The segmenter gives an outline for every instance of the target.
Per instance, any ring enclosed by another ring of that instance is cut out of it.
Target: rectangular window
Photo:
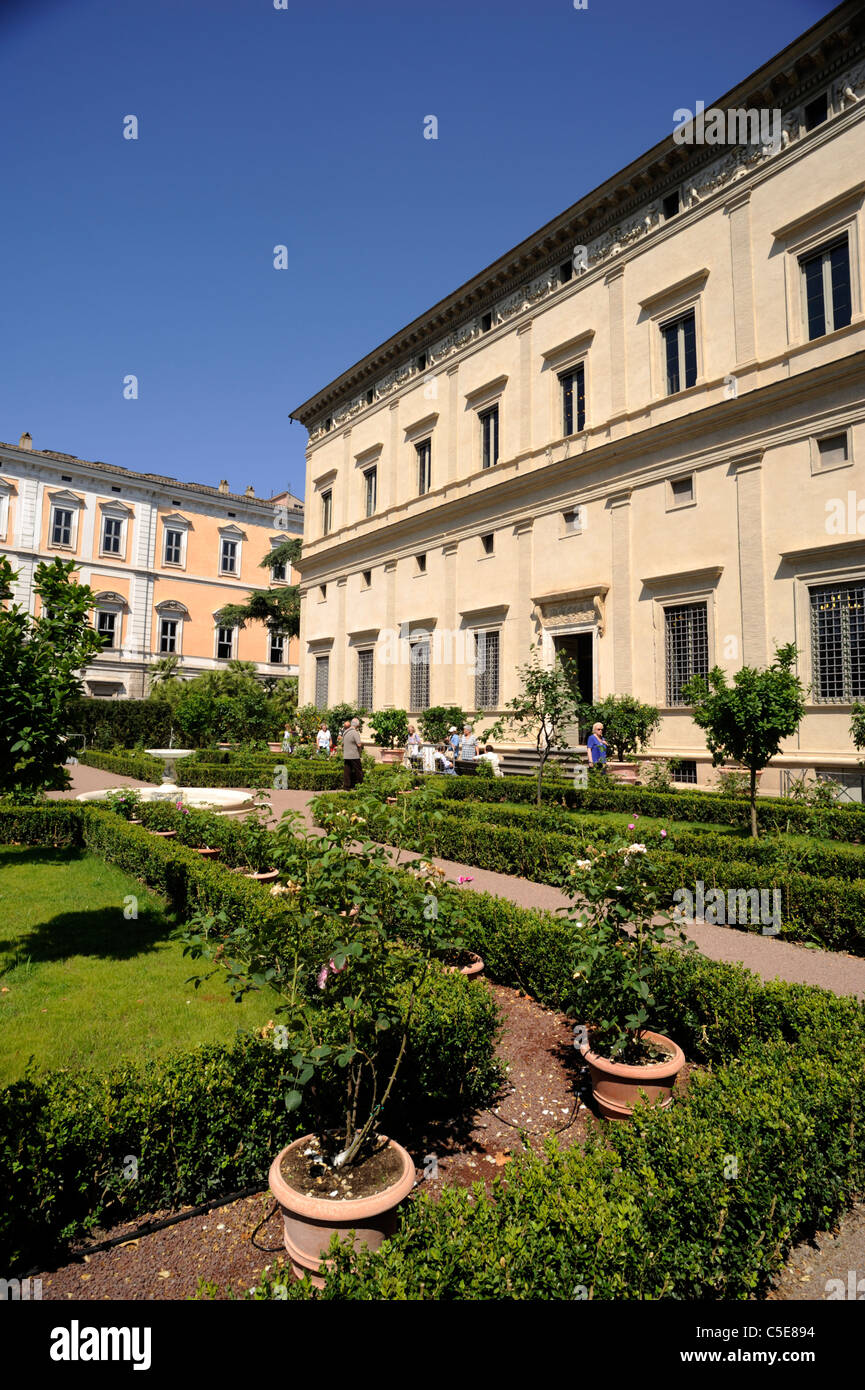
[[[826,469],[840,466],[848,461],[848,443],[846,434],[841,434],[817,440],[818,459],[820,469]]]
[[[72,541],[72,534],[73,514],[71,510],[60,508],[54,508],[52,526],[52,544],[58,546],[71,547]]]
[[[804,308],[809,341],[846,326],[851,322],[852,304],[848,240],[845,234],[843,238],[800,259]]]
[[[494,533],[489,533],[482,536],[481,538],[483,554],[488,556],[494,554]]]
[[[694,482],[693,475],[670,480],[670,506],[674,507],[688,505],[694,501]]]
[[[481,437],[482,467],[486,468],[497,465],[499,455],[499,410],[497,405],[479,414]]]
[[[329,490],[321,494],[322,524],[322,534],[326,535],[330,533],[332,524],[332,491]]]
[[[563,435],[568,436],[582,431],[585,427],[585,404],[584,367],[581,363],[575,368],[558,375],[561,386],[562,401]]]
[[[106,554],[114,554],[119,555],[121,551],[122,520],[110,517],[103,517],[102,552]]]
[[[430,654],[430,642],[426,640],[412,643],[410,650],[410,712],[418,712],[428,709],[430,704],[429,660]]]
[[[664,341],[667,394],[674,394],[695,384],[697,373],[695,311],[690,312],[661,326]]]
[[[232,540],[225,538],[221,538],[220,566],[220,573],[237,575],[237,557],[238,545],[237,541]]]
[[[663,216],[665,221],[669,220],[678,214],[680,210],[680,199],[679,190],[676,190],[663,198],[662,205]]]
[[[674,769],[672,773],[672,778],[673,782],[697,784],[697,766],[695,760],[680,760],[678,764]]]
[[[327,708],[328,702],[329,670],[329,656],[318,656],[316,660],[315,679],[315,704],[318,709],[323,710]]]
[[[162,618],[160,622],[160,634],[159,649],[161,654],[173,654],[177,652],[178,620],[174,619]]]
[[[374,515],[377,507],[377,467],[372,467],[364,472],[365,486],[365,515],[368,517]]]
[[[117,616],[115,612],[99,610],[96,615],[97,619],[97,634],[106,639],[105,646],[112,649],[117,645],[116,638]]]
[[[415,445],[418,470],[418,495],[423,495],[430,491],[431,483],[431,440],[427,440]]]
[[[417,574],[425,574],[427,570],[427,558],[425,552],[416,556],[417,570]]]
[[[271,565],[271,578],[273,582],[287,582],[287,567],[285,562],[280,562],[275,564]]]
[[[486,712],[496,709],[499,701],[499,631],[484,631],[475,634],[475,708]]]
[[[164,563],[168,565],[180,565],[182,561],[182,551],[183,533],[178,530],[166,529],[164,535]]]
[[[285,639],[284,634],[271,632],[269,635],[269,652],[268,659],[271,664],[283,664],[285,655]]]
[[[582,530],[582,522],[581,509],[577,507],[565,510],[563,516],[565,534],[580,534]]]
[[[828,118],[828,95],[826,91],[822,94],[805,105],[803,113],[806,133],[811,131]]]
[[[371,587],[371,570],[364,570],[361,575],[361,588],[367,588]]]
[[[814,699],[823,702],[845,702],[862,698],[865,693],[865,580],[855,583],[826,585],[810,590],[813,681]]]
[[[217,631],[216,654],[217,659],[227,660],[233,656],[234,640],[234,629],[230,627],[220,626]]]
[[[706,603],[695,603],[665,609],[666,667],[666,701],[668,706],[683,705],[682,688],[695,674],[708,675],[708,632]]]
[[[319,588],[320,601],[326,601],[327,595],[327,585],[322,583]]]
[[[358,652],[358,667],[357,704],[360,709],[371,711],[373,707],[374,649],[366,649]]]

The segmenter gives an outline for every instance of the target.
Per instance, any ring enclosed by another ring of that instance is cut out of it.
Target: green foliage
[[[506,716],[487,731],[487,739],[502,739],[506,727],[513,730],[518,736],[534,738],[539,760],[536,790],[537,804],[541,803],[541,787],[547,758],[554,749],[568,746],[563,730],[579,720],[580,703],[575,691],[573,663],[564,658],[562,663],[548,668],[542,664],[540,650],[534,650],[529,662],[519,668],[517,673],[522,687],[520,693],[506,704]]]
[[[211,762],[188,758],[177,761],[175,766],[177,786],[226,788],[235,787],[323,790],[341,786],[343,770],[335,764],[292,756],[268,755],[241,761],[225,750],[225,760]],[[161,761],[128,753],[85,753],[78,758],[82,764],[157,784],[161,784],[164,766]]]
[[[249,622],[262,622],[271,632],[284,634],[289,638],[298,636],[300,628],[300,604],[299,587],[295,585],[282,585],[266,590],[253,590],[244,603],[225,605],[221,611],[221,619],[226,625],[244,628]],[[272,570],[276,564],[292,565],[299,556],[302,543],[300,538],[294,538],[276,547],[264,557],[260,563],[261,568]]]
[[[649,790],[672,793],[676,789],[673,780],[673,774],[682,760],[674,759],[653,759],[640,764],[640,778],[642,782]]]
[[[333,706],[323,717],[327,720],[328,727],[337,738],[346,721],[351,722],[356,716],[360,721],[361,732],[368,711],[353,705],[345,703]]]
[[[388,709],[375,712],[370,718],[369,722],[376,742],[381,748],[389,749],[405,746],[408,736],[408,719],[406,711],[401,709]]]
[[[326,712],[311,704],[307,704],[296,711],[294,725],[304,742],[309,743],[315,746],[315,739],[322,720],[326,720]]]
[[[631,695],[616,696],[612,695],[583,711],[583,720],[588,726],[600,721],[604,727],[604,737],[621,762],[628,755],[646,747],[655,731],[660,727],[660,716],[657,708],[641,702]]]
[[[776,648],[774,661],[765,671],[745,666],[735,673],[732,686],[728,685],[725,673],[720,667],[714,667],[707,678],[697,675],[683,687],[683,698],[693,706],[692,718],[706,733],[707,746],[716,765],[728,758],[748,768],[750,773],[751,833],[757,836],[756,775],[778,753],[782,739],[794,735],[804,713],[804,691],[800,680],[792,670],[798,651],[793,643]]]
[[[466,714],[460,706],[431,706],[421,713],[419,717],[420,730],[425,740],[435,744],[447,742],[450,736],[449,730],[452,726],[461,734],[466,721]]]
[[[17,576],[8,559],[0,555],[0,795],[31,796],[48,788],[59,788],[68,784],[64,766],[69,750],[66,743],[69,704],[82,692],[78,674],[101,649],[104,643],[87,620],[93,604],[93,591],[86,585],[73,582],[74,562],[57,559],[36,565],[33,588],[42,603],[39,617],[31,617],[26,608],[13,601],[13,584]]]

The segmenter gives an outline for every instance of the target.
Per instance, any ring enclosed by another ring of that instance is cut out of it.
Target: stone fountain
[[[150,756],[163,760],[165,765],[161,787],[152,786],[139,789],[142,802],[174,801],[199,809],[208,808],[221,811],[239,810],[252,804],[252,796],[242,789],[194,787],[179,787],[176,783],[176,760],[190,756],[194,749],[145,749]],[[105,789],[79,794],[76,799],[82,802],[98,802],[106,799],[111,789]]]

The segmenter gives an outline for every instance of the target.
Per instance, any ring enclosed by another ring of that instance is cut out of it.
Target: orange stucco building
[[[303,534],[303,504],[287,492],[266,499],[256,497],[251,486],[243,495],[230,492],[225,481],[215,487],[127,469],[51,451],[34,450],[28,433],[16,445],[0,444],[0,549],[18,573],[15,599],[35,612],[34,573],[37,563],[57,556],[76,561],[76,577],[95,591],[93,623],[106,639],[105,648],[83,674],[88,694],[110,697],[141,697],[147,693],[146,667],[161,656],[177,656],[180,674],[188,677],[226,664],[232,657],[253,663],[261,676],[297,675],[297,640],[271,634],[258,622],[239,630],[220,623],[222,607],[243,601],[252,589],[296,582],[289,566],[270,577],[260,562],[277,544]]]

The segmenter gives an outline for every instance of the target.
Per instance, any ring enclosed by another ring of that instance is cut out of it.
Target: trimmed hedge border
[[[285,758],[282,762],[265,760],[229,764],[205,764],[188,759],[179,759],[175,765],[177,786],[226,788],[241,787],[274,789],[274,767],[285,767],[285,789],[326,790],[342,786],[342,763],[316,763],[311,760]],[[80,754],[78,761],[83,765],[157,784],[161,784],[164,766],[160,760],[129,754],[88,753]]]
[[[714,794],[684,792],[666,793],[633,786],[577,788],[562,782],[542,784],[542,802],[578,811],[601,811],[636,812],[664,819],[747,826],[750,822],[749,802]],[[865,808],[851,805],[819,811],[786,798],[757,797],[757,822],[761,828],[816,833],[825,838],[845,840],[860,838],[865,842]],[[437,777],[426,779],[436,783],[445,799],[459,801],[534,803],[537,785],[528,779],[509,777],[498,779]]]
[[[791,940],[815,942],[828,949],[865,957],[865,881],[853,872],[857,865],[842,854],[828,855],[823,863],[816,848],[804,859],[814,866],[814,873],[800,872],[782,862],[760,862],[761,842],[727,841],[724,836],[711,836],[707,845],[695,834],[658,849],[659,887],[671,896],[680,887],[695,893],[698,881],[708,890],[778,890],[781,894],[781,936]],[[591,827],[583,837],[523,826],[492,825],[472,814],[423,816],[422,823],[411,814],[409,800],[400,844],[405,848],[483,869],[562,887],[564,863],[595,835]],[[373,838],[394,843],[391,819],[384,812],[367,817],[365,831]],[[352,794],[338,793],[317,799],[316,805],[347,806]],[[763,923],[729,923],[733,926],[760,933]]]
[[[34,1072],[0,1092],[0,1180],[6,1195],[0,1221],[0,1262],[14,1270],[63,1250],[69,1240],[101,1224],[128,1219],[160,1207],[195,1203],[252,1184],[265,1184],[267,1168],[275,1153],[309,1126],[302,1114],[287,1116],[283,1104],[285,1060],[293,1051],[247,1035],[230,1046],[205,1045],[140,1067],[126,1063],[105,1073]],[[155,837],[111,811],[88,805],[18,807],[0,803],[0,842],[61,844],[89,850],[148,884],[183,911],[225,909],[232,922],[243,916],[293,934],[315,949],[315,929],[303,928],[299,915],[260,884],[200,859],[191,847]],[[400,1108],[449,1119],[460,1106],[488,1103],[501,1080],[493,1049],[500,1030],[497,1005],[484,986],[443,971],[433,972],[430,992],[415,1004],[397,1100]],[[123,1176],[127,1154],[138,1159],[138,1178],[131,1183]],[[184,820],[182,813],[161,805],[154,810]],[[238,826],[222,821],[226,834],[236,834]]]

